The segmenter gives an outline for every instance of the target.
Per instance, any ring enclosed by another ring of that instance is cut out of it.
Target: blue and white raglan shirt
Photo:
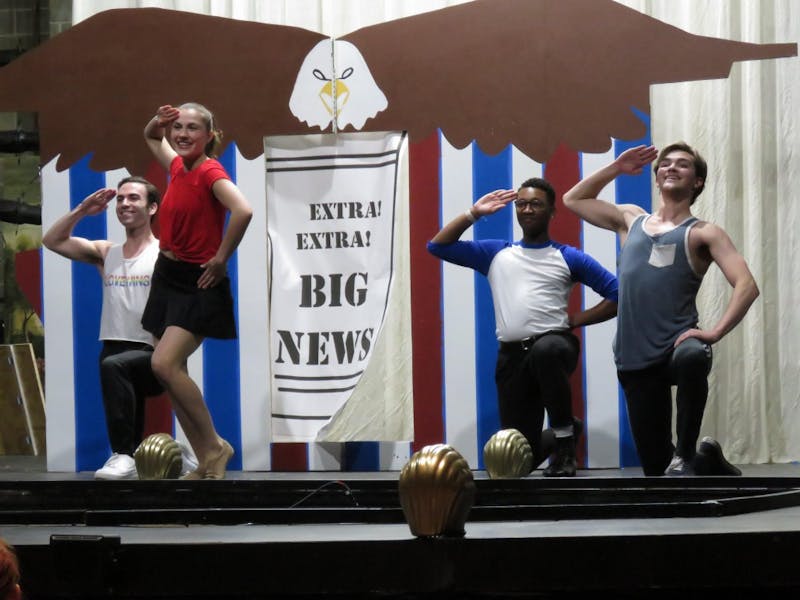
[[[569,329],[567,308],[571,289],[577,282],[587,285],[605,299],[616,302],[618,297],[618,285],[616,277],[589,255],[573,247],[552,241],[533,245],[518,241],[513,243],[503,240],[481,240],[477,241],[458,241],[448,244],[427,243],[427,248],[430,253],[448,262],[474,269],[486,276],[490,284],[495,314],[497,339],[502,342],[517,341],[548,332]]]

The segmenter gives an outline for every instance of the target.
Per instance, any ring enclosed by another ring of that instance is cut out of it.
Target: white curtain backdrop
[[[787,462],[800,459],[800,316],[800,263],[797,259],[800,248],[800,209],[796,196],[800,179],[800,58],[793,58],[735,63],[728,79],[658,85],[651,88],[652,138],[658,148],[676,140],[684,140],[698,148],[709,163],[709,181],[693,210],[698,216],[723,226],[747,261],[762,293],[740,325],[714,346],[714,364],[703,434],[719,439],[733,463]],[[794,0],[650,0],[621,2],[691,33],[754,43],[800,42],[800,4]],[[718,269],[710,269],[701,289],[698,306],[704,324],[713,324],[722,313],[730,296],[730,287]]]
[[[748,262],[762,293],[742,323],[716,346],[707,411],[702,433],[719,439],[732,463],[748,464],[800,460],[800,311],[800,266],[799,255],[800,208],[795,197],[800,181],[800,58],[735,63],[728,79],[653,86],[651,93],[652,138],[657,148],[681,139],[697,147],[709,162],[709,180],[697,203],[695,214],[723,226]],[[456,0],[209,0],[119,1],[73,0],[74,23],[109,8],[159,7],[256,21],[297,26],[335,36],[387,20],[461,3]],[[800,3],[795,0],[617,0],[623,4],[692,33],[755,43],[800,42]],[[711,269],[701,290],[699,306],[703,324],[713,324],[725,308],[731,289],[718,269]]]

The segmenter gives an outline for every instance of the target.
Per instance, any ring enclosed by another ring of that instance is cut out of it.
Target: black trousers
[[[551,428],[573,426],[571,400],[570,375],[576,368],[580,350],[580,343],[577,337],[569,332],[545,333],[530,343],[500,343],[495,373],[501,429],[516,428],[528,439],[534,454],[534,467],[538,466],[547,456],[551,449],[542,447],[542,431],[546,409]]]
[[[675,453],[687,461],[694,459],[708,393],[707,377],[712,365],[712,351],[710,346],[694,338],[689,338],[678,346],[664,362],[644,369],[631,371],[618,371],[618,378],[625,394],[629,422],[640,461],[645,475],[662,475]],[[676,445],[672,439],[672,394],[671,387],[677,386],[675,401],[677,413],[675,425]]]
[[[162,393],[163,388],[153,374],[151,366],[152,347],[143,343],[120,341],[104,341],[99,360],[101,386],[109,441],[113,452],[132,455],[141,442],[144,428],[144,419],[145,397]]]

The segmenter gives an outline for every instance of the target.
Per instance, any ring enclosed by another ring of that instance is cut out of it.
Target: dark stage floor
[[[800,465],[744,465],[742,478],[645,478],[639,470],[582,470],[575,479],[543,479],[539,471],[519,480],[490,480],[483,471],[474,472],[477,496],[461,538],[418,539],[412,535],[399,507],[396,473],[230,473],[226,481],[161,481],[99,482],[89,473],[45,473],[39,460],[27,457],[0,457],[0,535],[19,549],[27,598],[332,598],[576,598],[603,591],[618,597],[708,598],[710,592],[736,598],[764,592],[796,595],[800,588]]]

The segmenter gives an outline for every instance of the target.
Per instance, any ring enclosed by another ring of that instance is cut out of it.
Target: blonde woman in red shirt
[[[188,375],[187,360],[206,338],[231,339],[236,337],[233,303],[226,263],[240,242],[252,217],[252,210],[247,200],[214,156],[222,138],[212,114],[206,107],[196,103],[187,103],[177,107],[162,105],[144,129],[145,139],[157,160],[169,172],[170,180],[159,211],[160,253],[155,266],[149,299],[141,323],[155,338],[155,348],[152,358],[153,371],[168,392],[177,418],[198,459],[198,469],[185,475],[184,479],[222,479],[234,449],[217,432],[200,389]],[[230,216],[226,229],[225,222],[227,212]]]

